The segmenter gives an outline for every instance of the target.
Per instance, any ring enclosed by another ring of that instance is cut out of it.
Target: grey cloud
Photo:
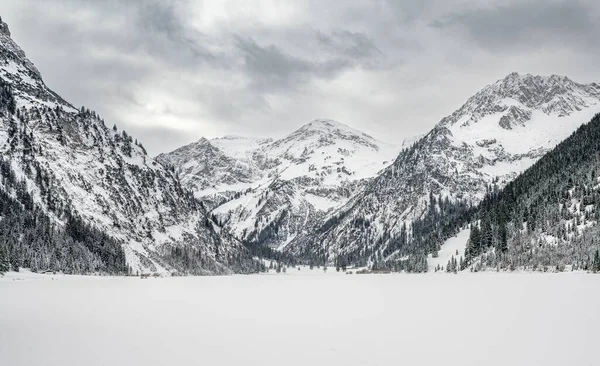
[[[566,39],[577,43],[597,40],[598,34],[597,22],[589,3],[581,1],[518,1],[512,3],[482,8],[469,9],[451,14],[431,23],[435,27],[442,29],[461,27],[465,29],[470,37],[481,46],[486,48],[499,47],[512,47],[520,45],[529,46],[543,42],[551,42],[563,45]]]
[[[365,33],[353,32],[345,30],[337,30],[328,35],[318,30],[316,37],[322,45],[338,53],[349,57],[353,59],[361,59],[373,57],[381,53],[374,43]]]
[[[424,132],[480,88],[511,71],[564,74],[581,81],[597,81],[596,57],[600,51],[595,45],[600,35],[597,1],[486,0],[485,5],[479,0],[404,0],[306,1],[278,0],[275,8],[271,2],[254,1],[243,12],[237,3],[218,0],[6,0],[0,2],[0,13],[11,28],[14,37],[42,73],[47,84],[74,105],[83,105],[100,113],[109,124],[116,123],[143,142],[151,154],[162,152],[205,135],[209,137],[227,134],[267,135],[288,132],[299,125],[317,117],[335,118],[375,136],[389,136],[392,143],[406,136]],[[273,15],[273,9],[282,9],[281,13]],[[168,145],[161,142],[166,136]]]
[[[259,90],[264,92],[285,89],[294,89],[307,82],[313,77],[330,78],[349,66],[349,62],[339,58],[329,60],[322,62],[308,60],[294,56],[285,52],[275,45],[271,45],[264,47],[257,44],[253,39],[238,36],[236,39],[236,45],[243,55],[245,68],[253,81],[253,85]]]
[[[127,132],[136,138],[141,142],[151,156],[157,155],[157,152],[162,152],[171,151],[191,142],[189,132],[172,128],[157,126],[140,126],[134,125],[129,127],[128,125]]]
[[[146,45],[147,49],[154,57],[166,59],[180,67],[184,66],[195,67],[204,62],[221,67],[228,65],[227,57],[222,54],[215,54],[202,45],[202,41],[215,42],[186,24],[187,20],[179,13],[185,13],[188,2],[164,2],[152,1],[140,4],[135,11],[139,33],[134,36]],[[179,7],[184,9],[178,12]]]
[[[76,9],[81,8],[81,2],[73,0],[62,1],[58,0],[47,0],[40,4],[34,0],[24,0],[28,13],[21,16],[31,20],[35,28],[46,28],[44,33],[49,32],[52,38],[61,42],[63,46],[79,49],[80,52],[88,48],[94,48],[128,56],[135,55],[139,57],[150,55],[155,62],[172,66],[193,68],[204,62],[222,66],[227,64],[224,55],[211,52],[203,44],[215,41],[197,31],[189,25],[189,21],[186,17],[189,5],[188,1],[174,0],[160,1],[156,0],[138,1],[119,0],[105,1],[84,1],[86,14],[82,19],[86,19],[85,24],[76,16],[65,16],[59,11],[64,9],[54,10],[60,3],[64,7],[70,6]]]
[[[419,20],[426,13],[436,6],[436,0],[422,0],[418,1],[406,0],[384,0],[387,5],[394,13],[400,21],[405,22],[413,22]]]
[[[150,3],[141,3],[139,11],[139,23],[143,29],[165,34],[171,39],[178,40],[185,37],[186,30],[177,16],[174,3],[148,2]]]
[[[384,56],[374,43],[366,34],[344,30],[336,30],[328,34],[318,30],[312,34],[307,34],[303,42],[306,46],[306,56],[300,56],[292,55],[276,45],[261,46],[254,39],[247,37],[235,36],[235,43],[243,58],[246,70],[252,81],[252,86],[262,92],[288,90],[294,90],[309,82],[313,79],[333,79],[343,71],[357,67],[374,68],[380,63],[376,59]]]

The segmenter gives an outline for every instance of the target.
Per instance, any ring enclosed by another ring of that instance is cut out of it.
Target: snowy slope
[[[341,123],[331,120],[315,120],[305,125],[285,138],[276,141],[263,151],[265,155],[281,159],[283,163],[279,169],[281,179],[288,180],[303,176],[320,179],[324,185],[338,186],[344,181],[356,180],[373,177],[390,162],[398,154],[398,148],[394,145],[381,142],[362,132]]]
[[[173,166],[185,186],[193,191],[213,209],[212,214],[225,229],[241,239],[257,243],[263,243],[278,247],[285,245],[306,227],[316,221],[327,211],[343,204],[363,186],[365,182],[391,163],[399,151],[398,146],[381,142],[366,134],[333,120],[321,119],[309,123],[281,139],[255,139],[233,136],[209,140],[204,139],[166,154],[160,155],[157,159],[167,166]]]
[[[398,235],[403,224],[423,217],[429,210],[431,199],[447,199],[451,202],[464,201],[475,204],[482,199],[490,185],[501,187],[525,170],[582,124],[588,122],[594,114],[600,112],[600,84],[580,84],[561,76],[535,76],[512,73],[505,78],[483,88],[450,116],[444,118],[425,136],[400,153],[396,161],[366,186],[364,190],[342,207],[329,214],[326,224],[314,228],[291,243],[286,249],[295,254],[321,253],[330,261],[340,254],[362,260],[366,257],[379,256]],[[367,228],[361,225],[367,221]]]
[[[438,268],[446,269],[447,265],[453,257],[458,263],[461,258],[465,259],[465,248],[466,248],[470,233],[470,229],[465,229],[460,231],[457,235],[446,240],[441,246],[435,258],[431,253],[427,259],[429,272],[434,272]]]
[[[244,263],[245,250],[239,242],[228,236],[221,236],[211,228],[201,207],[182,187],[174,175],[147,155],[144,147],[124,131],[107,127],[102,119],[94,112],[84,108],[76,109],[46,86],[37,70],[10,36],[7,24],[0,22],[0,79],[10,85],[16,104],[16,112],[0,116],[0,151],[4,160],[8,161],[13,172],[25,182],[37,205],[47,212],[58,225],[63,225],[67,211],[79,216],[88,224],[94,226],[123,243],[128,263],[134,271],[163,271],[189,270],[195,273],[230,273],[232,268],[241,269],[251,262]],[[187,248],[185,253],[194,253],[194,259],[185,262],[181,253],[174,254],[174,248]]]

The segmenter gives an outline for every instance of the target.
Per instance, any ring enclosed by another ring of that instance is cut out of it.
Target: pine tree
[[[592,270],[595,272],[600,272],[600,254],[599,250],[596,250],[593,263]]]
[[[0,274],[4,274],[4,273],[9,271],[10,268],[8,255],[4,246],[0,246]]]
[[[14,256],[10,259],[10,263],[11,269],[13,272],[19,272],[20,268],[20,266],[18,258],[15,256]]]
[[[498,252],[503,253],[507,251],[508,249],[508,235],[506,225],[503,224],[499,226],[499,233],[498,231],[499,236],[497,244],[498,244],[497,248]]]
[[[479,255],[481,251],[481,239],[479,227],[475,224],[471,224],[471,230],[469,240],[467,244],[466,253],[465,252],[467,262],[473,259]]]

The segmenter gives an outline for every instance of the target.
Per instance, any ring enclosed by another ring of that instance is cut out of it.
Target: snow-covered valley
[[[597,345],[600,340],[599,293],[600,277],[579,272],[555,274],[499,273],[353,275],[315,270],[244,276],[139,279],[120,277],[46,276],[11,273],[0,279],[0,364],[13,366],[36,365],[237,365],[383,365],[397,364],[418,365],[597,365]]]

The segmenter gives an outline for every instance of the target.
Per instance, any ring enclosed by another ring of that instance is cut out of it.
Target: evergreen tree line
[[[69,213],[66,224],[63,228],[54,224],[47,214],[34,204],[28,193],[21,193],[20,197],[25,199],[25,204],[14,198],[5,191],[0,189],[0,268],[0,272],[5,272],[11,269],[16,271],[24,267],[36,272],[52,271],[73,274],[99,273],[126,274],[130,271],[126,265],[125,256],[120,244],[96,229],[86,224],[76,216]]]

